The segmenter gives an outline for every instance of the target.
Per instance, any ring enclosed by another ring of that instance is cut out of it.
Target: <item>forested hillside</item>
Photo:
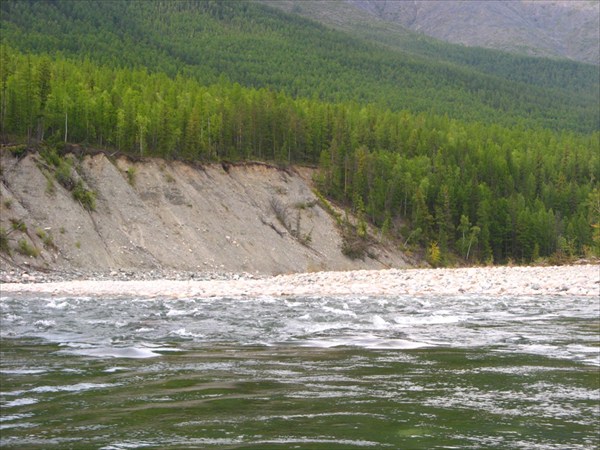
[[[384,45],[389,48],[438,62],[442,61],[459,66],[466,66],[473,71],[527,84],[578,93],[587,92],[596,92],[598,88],[598,67],[564,59],[535,58],[507,52],[447,43],[422,34],[411,31],[392,19],[384,20],[356,6],[357,1],[347,0],[257,0],[262,3],[284,11],[312,19],[365,40]],[[394,3],[376,2],[372,5],[380,4],[383,10],[394,9]],[[469,27],[463,27],[462,32],[468,33]],[[395,2],[397,8],[402,9],[400,2]],[[430,6],[437,4],[441,2],[430,2]]]
[[[317,185],[323,194],[352,209],[360,219],[354,228],[358,244],[364,236],[367,219],[406,248],[427,247],[430,262],[437,265],[462,260],[470,262],[530,261],[549,256],[562,257],[597,253],[600,242],[599,207],[600,146],[595,92],[576,87],[564,89],[528,86],[529,96],[522,90],[523,84],[461,68],[413,59],[261,6],[230,2],[118,2],[3,2],[0,89],[0,127],[4,141],[26,140],[49,149],[65,142],[110,148],[134,155],[204,162],[258,159],[282,164],[303,163],[319,166]],[[347,253],[360,258],[362,246],[358,245]]]
[[[267,87],[296,97],[317,98],[328,101],[352,101],[360,103],[374,103],[383,108],[449,115],[453,118],[512,126],[516,124],[589,132],[598,129],[598,71],[587,65],[510,57],[497,52],[457,54],[456,63],[441,60],[444,49],[428,54],[421,48],[408,52],[381,46],[355,36],[330,29],[311,21],[251,2],[179,1],[132,2],[123,0],[97,2],[79,1],[2,1],[2,42],[22,51],[61,53],[69,57],[84,58],[115,67],[134,68],[144,67],[151,72],[163,72],[170,76],[186,75],[204,84],[216,83],[223,76],[244,86]]]

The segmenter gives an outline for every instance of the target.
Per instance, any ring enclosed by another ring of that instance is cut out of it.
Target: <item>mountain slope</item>
[[[388,47],[330,29],[311,21],[257,4],[242,2],[67,2],[26,2],[4,1],[2,5],[2,42],[23,51],[61,53],[79,58],[85,57],[103,64],[125,67],[141,67],[171,75],[186,74],[204,83],[213,83],[223,76],[242,85],[282,90],[294,96],[377,104],[383,108],[445,114],[455,118],[513,125],[523,123],[528,125],[589,131],[597,128],[598,116],[596,105],[598,80],[586,66],[523,66],[521,61],[502,61],[507,73],[522,75],[511,78],[498,72],[475,71],[470,67],[453,62],[449,63]]]
[[[383,20],[396,23],[423,34],[454,43],[491,48],[530,55],[571,59],[596,65],[600,64],[600,3],[592,1],[571,0],[567,1],[549,0],[542,1],[534,0],[503,1],[475,0],[470,1],[450,0],[440,1],[424,0],[390,1],[368,0],[347,0],[347,2]]]
[[[598,68],[593,66],[563,59],[561,60],[533,57],[480,47],[467,47],[463,45],[448,43],[411,30],[392,17],[388,20],[376,14],[377,9],[372,13],[353,3],[342,0],[258,0],[263,4],[314,20],[362,39],[384,45],[389,48],[439,62],[443,61],[461,67],[466,66],[475,71],[509,80],[537,86],[571,90],[575,92],[590,92],[594,93],[598,91]],[[371,6],[381,8],[384,2],[378,2]],[[368,7],[370,3],[364,2],[361,6]],[[590,45],[591,50],[599,45]]]

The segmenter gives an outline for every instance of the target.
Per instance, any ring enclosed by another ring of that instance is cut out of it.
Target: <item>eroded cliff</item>
[[[1,253],[3,266],[22,265],[45,269],[115,270],[120,269],[136,270],[169,269],[191,271],[241,272],[271,274],[325,270],[344,270],[364,268],[406,267],[412,263],[406,256],[389,246],[372,240],[364,259],[351,259],[342,253],[343,239],[339,225],[324,203],[316,197],[312,189],[310,168],[294,168],[283,170],[259,163],[239,165],[216,164],[196,166],[180,162],[151,159],[135,162],[123,157],[109,158],[104,153],[62,156],[69,164],[72,178],[94,196],[94,208],[90,209],[74,198],[72,191],[56,180],[56,170],[38,152],[16,156],[4,150],[1,157],[2,170],[0,224],[3,229],[5,251]]]

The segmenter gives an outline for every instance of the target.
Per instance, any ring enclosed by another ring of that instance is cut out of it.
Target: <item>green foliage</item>
[[[427,249],[427,261],[434,267],[438,267],[442,261],[442,253],[439,244],[435,241],[431,241]]]
[[[312,208],[317,204],[317,200],[311,200],[313,201],[309,201],[299,202],[294,205],[294,209],[295,208],[299,210],[304,210]]]
[[[55,173],[55,177],[58,182],[67,190],[71,191],[76,187],[76,183],[72,175],[72,168],[70,164],[63,162],[60,166],[56,168]]]
[[[11,227],[13,231],[19,231],[25,233],[27,232],[27,227],[23,220],[11,218],[10,220],[11,224]]]
[[[12,155],[16,158],[20,158],[26,154],[27,150],[27,146],[25,145],[14,145],[9,147],[9,150]]]
[[[54,170],[54,176],[60,185],[71,192],[74,188],[76,183],[73,177],[72,164],[70,160],[62,157],[55,148],[51,147],[52,148],[46,148],[40,152],[40,156],[47,164],[50,170]],[[54,186],[50,178],[47,177],[47,182],[46,191],[50,194],[54,194]]]
[[[136,171],[135,167],[129,167],[125,172],[127,176],[128,183],[132,186],[135,186],[136,178]]]
[[[120,69],[141,69],[174,77],[182,75],[204,84],[213,84],[224,80],[250,87],[273,89],[295,97],[376,104],[383,109],[429,112],[463,120],[502,124],[508,126],[523,124],[589,132],[598,128],[598,74],[593,66],[538,58],[519,57],[489,50],[442,46],[421,39],[400,46],[376,43],[360,37],[358,33],[348,34],[330,29],[311,21],[251,2],[241,1],[214,2],[200,1],[159,2],[105,1],[73,1],[33,2],[5,0],[1,4],[2,43],[24,52],[39,54],[61,54],[78,59],[81,68],[92,62]],[[43,123],[54,114],[46,110],[51,104],[57,77],[42,61],[27,72],[24,95],[32,101],[17,123],[22,135]],[[133,111],[124,103],[118,106],[124,115],[118,121],[121,132],[136,135],[133,142],[119,142],[118,148],[137,149],[138,154],[145,154],[149,144],[147,128],[154,119],[144,111]],[[71,134],[71,126],[63,126],[80,111],[72,107],[78,93],[72,90],[61,103],[62,134]],[[187,124],[192,131],[202,124],[197,117],[187,115]],[[168,145],[169,136],[158,133],[152,138],[161,145]],[[284,141],[274,160],[287,161]],[[186,151],[194,153],[193,140]],[[90,85],[85,75],[80,82]],[[198,114],[202,109],[202,104],[196,104]],[[101,115],[93,120],[109,120]],[[105,136],[98,134],[93,137],[104,140]],[[212,117],[218,123],[220,116]]]
[[[381,235],[386,237],[391,235],[392,219],[390,214],[386,213],[384,221],[381,228]]]
[[[38,227],[37,229],[36,227],[36,234],[42,241],[45,247],[50,248],[55,248],[55,246],[53,238],[51,234],[46,232],[46,231]]]
[[[462,214],[457,230],[460,234],[460,237],[457,242],[457,248],[462,256],[468,261],[469,261],[471,253],[471,249],[478,245],[478,236],[481,230],[478,226],[472,226],[467,216]],[[539,258],[539,244],[537,248]],[[538,258],[532,257],[532,261]]]
[[[367,253],[368,249],[368,243],[365,238],[358,235],[355,229],[349,228],[344,228],[342,235],[342,246],[341,250],[343,254],[351,259],[364,259]]]
[[[589,195],[586,204],[588,208],[588,222],[592,230],[592,242],[584,245],[584,254],[587,256],[591,256],[600,257],[600,189],[596,188]]]
[[[403,247],[407,247],[411,241],[419,242],[421,241],[421,237],[423,232],[421,228],[419,227],[418,227],[411,230],[407,231],[406,235],[408,235],[403,243]]]
[[[95,192],[87,189],[84,185],[82,180],[78,180],[75,185],[72,192],[73,198],[79,202],[86,210],[91,211],[95,211],[96,205],[96,196]]]
[[[48,195],[52,196],[56,193],[56,189],[52,175],[47,171],[45,169],[41,171],[46,179],[46,187],[45,191]]]
[[[31,257],[38,257],[40,253],[41,252],[27,240],[23,238],[18,241],[18,244],[17,251],[23,255]]]
[[[9,246],[8,231],[4,228],[0,227],[0,252],[10,255],[11,251]]]
[[[555,254],[586,254],[598,248],[600,236],[596,209],[600,161],[596,94],[585,88],[562,91],[548,80],[523,97],[524,86],[429,65],[423,61],[395,59],[393,64],[380,51],[356,41],[344,43],[340,34],[332,33],[322,51],[315,46],[300,58],[288,47],[285,54],[268,52],[288,33],[290,37],[306,36],[308,44],[325,35],[308,22],[292,22],[291,28],[277,28],[289,18],[271,12],[259,20],[269,24],[259,37],[241,12],[242,3],[218,2],[219,6],[181,2],[155,2],[145,11],[147,2],[100,2],[97,7],[130,12],[134,15],[111,15],[125,22],[140,20],[138,33],[148,33],[171,50],[158,55],[142,45],[137,68],[116,68],[114,62],[97,55],[84,61],[72,61],[60,55],[45,56],[25,55],[4,44],[1,48],[10,69],[3,72],[7,90],[0,90],[0,104],[6,105],[1,131],[14,136],[30,136],[32,128],[41,124],[43,133],[58,142],[67,137],[69,141],[119,149],[128,154],[198,161],[257,160],[318,165],[315,181],[323,194],[355,210],[360,221],[353,227],[347,227],[322,195],[319,199],[346,231],[344,252],[355,257],[365,256],[367,221],[385,229],[400,220],[409,227],[401,233],[405,245],[438,243],[442,259],[454,251],[468,261],[525,262]],[[95,194],[76,179],[71,161],[50,148],[41,155],[58,181],[88,210],[95,209]],[[170,15],[192,34],[191,17],[201,16],[197,29],[222,31],[223,23],[240,34],[227,35],[235,45],[225,47],[218,32],[201,38],[206,48],[185,43],[185,33],[174,37],[166,31],[173,44],[145,29],[147,20],[163,30]],[[44,31],[34,19],[22,45],[11,40],[29,3],[2,2],[2,43],[35,47],[31,37]],[[40,10],[49,9],[58,24],[75,14],[86,24],[98,14],[84,2],[75,2],[71,11],[61,2],[38,2]],[[246,87],[195,66],[201,47],[208,63],[220,60],[221,73],[239,74],[230,78],[254,87]],[[32,81],[46,70],[44,102]],[[138,64],[151,56],[157,60],[152,73]],[[213,45],[229,49],[227,55],[212,56]],[[248,18],[264,10],[247,4]],[[316,67],[306,74],[299,70],[303,61]],[[192,61],[177,67],[169,55]],[[166,9],[163,16],[148,14],[160,5]],[[255,73],[249,58],[265,63]],[[288,54],[294,62],[289,74],[284,63]],[[261,48],[263,36],[271,36],[272,42]],[[374,83],[372,71],[379,71],[380,82]],[[454,90],[457,79],[465,89]],[[322,65],[336,50],[340,54]],[[33,120],[43,113],[43,123]],[[175,180],[165,171],[165,180]],[[247,31],[254,39],[245,41]],[[435,108],[428,98],[436,98]]]
[[[597,68],[566,60],[522,56],[495,50],[447,43],[387,22],[382,22],[376,19],[368,22],[363,20],[357,21],[353,11],[342,2],[303,2],[301,9],[296,2],[275,1],[267,2],[271,5],[289,12],[300,14],[369,41],[384,45],[390,48],[420,56],[424,59],[439,62],[443,61],[454,66],[467,66],[472,70],[508,80],[544,87],[567,89],[579,93],[593,90],[597,79]]]
[[[57,168],[64,164],[64,160],[58,153],[56,149],[52,147],[46,148],[39,152],[40,157],[49,165]]]
[[[369,246],[369,237],[367,233],[366,224],[359,214],[357,225],[352,224],[348,215],[347,211],[341,226],[342,240],[342,246],[341,250],[344,255],[352,259],[363,259],[368,254]]]
[[[584,247],[591,248],[593,240],[593,220],[589,213],[592,207],[587,198],[598,185],[600,166],[598,133],[588,136],[554,133],[542,130],[509,129],[456,122],[441,118],[404,115],[398,121],[409,131],[391,147],[375,133],[359,134],[362,142],[371,140],[374,149],[365,154],[349,141],[343,152],[337,149],[330,154],[334,164],[319,172],[321,186],[329,186],[328,192],[339,201],[356,203],[361,199],[369,216],[378,226],[382,226],[386,215],[410,221],[411,230],[402,234],[408,242],[437,241],[443,255],[455,250],[470,261],[485,261],[491,258],[498,262],[505,262],[509,258],[520,261],[532,261],[537,242],[540,257],[549,256],[556,252],[558,235],[572,239],[574,253],[584,254]],[[382,116],[370,123],[377,129]]]
[[[86,188],[81,179],[75,179],[73,172],[72,164],[71,160],[60,156],[54,148],[42,150],[39,154],[49,166],[54,168],[54,175],[56,179],[63,187],[71,192],[74,199],[80,203],[83,207],[89,211],[95,211],[96,205],[96,193]],[[47,177],[48,183],[46,191],[51,194],[54,192],[54,187],[51,183],[51,179]],[[135,172],[128,172],[128,178],[134,181]]]

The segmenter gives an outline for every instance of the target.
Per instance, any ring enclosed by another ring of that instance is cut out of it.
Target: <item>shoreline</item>
[[[228,297],[232,298],[265,297],[357,296],[374,297],[421,296],[459,296],[468,295],[491,296],[565,296],[598,297],[600,307],[600,265],[596,264],[557,266],[506,266],[439,269],[394,269],[335,272],[317,272],[270,276],[258,276],[247,274],[172,272],[141,272],[115,271],[88,279],[62,279],[56,277],[40,278],[27,274],[18,282],[5,282],[5,276],[0,284],[0,298],[9,295],[91,296],[151,298],[156,297],[180,298],[203,297]]]

